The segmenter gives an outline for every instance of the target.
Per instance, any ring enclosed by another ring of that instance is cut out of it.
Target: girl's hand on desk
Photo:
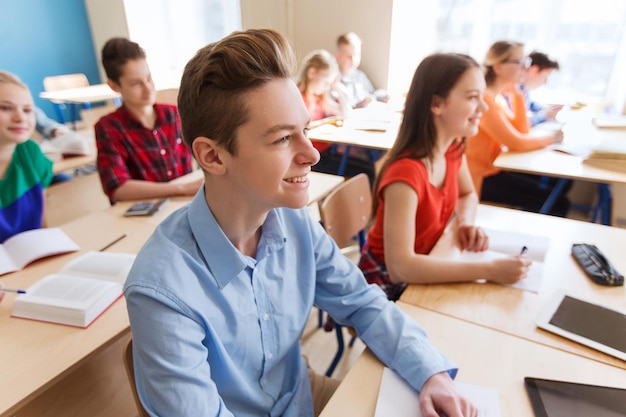
[[[420,409],[424,417],[438,417],[444,415],[448,417],[476,417],[478,414],[478,408],[466,398],[459,393],[453,381],[446,371],[434,375],[429,378],[423,386],[419,396]]]
[[[513,284],[526,277],[529,268],[532,262],[527,256],[520,255],[518,256],[514,256],[492,260],[488,268],[488,273],[487,280],[494,282],[509,284]]]
[[[562,130],[558,130],[560,131],[555,132],[553,139],[553,143],[558,144],[558,143],[562,143],[563,141],[564,136]]]
[[[480,252],[486,250],[488,247],[489,242],[487,234],[480,228],[473,225],[459,225],[458,230],[458,237],[462,250],[465,250],[475,252]]]

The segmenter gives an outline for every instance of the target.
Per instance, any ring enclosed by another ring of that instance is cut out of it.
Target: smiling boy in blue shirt
[[[300,339],[313,305],[317,305],[341,323],[355,327],[360,337],[384,363],[396,370],[420,393],[422,413],[434,417],[438,409],[451,417],[474,416],[477,410],[457,392],[450,375],[457,373],[454,365],[431,345],[422,329],[394,305],[377,286],[368,286],[358,268],[345,258],[321,226],[308,215],[308,174],[320,156],[306,136],[309,115],[292,77],[293,53],[286,38],[272,29],[237,32],[200,50],[187,65],[180,85],[179,104],[183,135],[205,175],[205,184],[190,204],[171,215],[157,229],[138,255],[125,287],[133,337],[136,384],[142,404],[152,416],[317,416],[337,384],[309,370],[300,352]]]

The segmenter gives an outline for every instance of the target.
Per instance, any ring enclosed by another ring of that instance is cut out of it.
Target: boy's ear
[[[113,81],[114,80],[107,79],[107,84],[112,90],[116,92],[120,92],[120,88],[119,84]]]
[[[227,152],[224,148],[218,147],[216,142],[212,139],[204,137],[197,137],[192,144],[192,150],[200,167],[207,172],[214,175],[224,175],[226,168],[221,156],[222,153]]]

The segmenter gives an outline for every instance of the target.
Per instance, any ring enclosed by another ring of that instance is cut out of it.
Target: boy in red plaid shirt
[[[98,152],[97,165],[104,191],[112,202],[126,200],[158,198],[180,195],[194,195],[202,184],[202,180],[173,184],[169,182],[192,171],[192,154],[182,139],[180,122],[176,106],[156,103],[156,91],[143,49],[136,43],[124,38],[111,38],[102,48],[102,63],[108,78],[108,85],[122,96],[123,104],[115,111],[101,118],[95,127],[96,140]]]

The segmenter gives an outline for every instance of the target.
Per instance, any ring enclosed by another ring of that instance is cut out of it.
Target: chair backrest
[[[77,73],[73,74],[67,74],[55,76],[48,76],[43,79],[43,83],[45,91],[55,91],[74,88],[84,87],[89,86],[89,82],[85,74],[81,73]]]
[[[372,200],[371,188],[368,175],[361,173],[340,184],[326,196],[319,206],[321,220],[327,232],[335,241],[340,248],[350,245],[355,236],[359,236],[359,243],[361,247],[364,242],[364,231],[371,218]]]
[[[127,343],[124,349],[123,356],[123,360],[128,378],[132,389],[133,395],[140,417],[149,417],[149,414],[145,410],[142,405],[139,399],[136,388],[134,372],[134,365],[132,349],[132,337]]]
[[[156,103],[177,105],[177,100],[179,88],[168,88],[164,89],[156,90]]]

